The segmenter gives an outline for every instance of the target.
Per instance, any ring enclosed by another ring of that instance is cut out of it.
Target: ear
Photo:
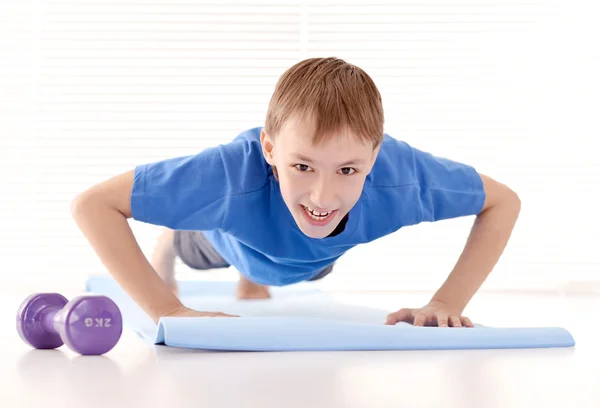
[[[379,152],[381,147],[381,142],[373,151],[373,153],[372,160],[375,161]]]
[[[374,149],[373,150],[371,160],[371,166],[373,166],[376,160],[381,147],[381,143]]]
[[[274,165],[274,158],[273,160],[274,152],[274,144],[272,138],[264,130],[261,130],[260,140],[262,148],[263,155],[265,159],[270,165]]]

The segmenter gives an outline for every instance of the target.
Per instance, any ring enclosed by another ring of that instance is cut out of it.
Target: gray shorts
[[[186,231],[174,230],[174,247],[176,255],[181,259],[184,264],[193,269],[200,270],[204,270],[222,268],[227,268],[230,266],[213,247],[201,231]],[[313,281],[321,279],[330,273],[334,267],[331,263],[308,281]]]

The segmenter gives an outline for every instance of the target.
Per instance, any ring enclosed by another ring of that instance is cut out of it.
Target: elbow
[[[76,220],[82,217],[86,217],[91,212],[97,213],[98,212],[107,213],[107,211],[114,211],[119,213],[127,219],[132,217],[130,201],[134,175],[132,170],[92,186],[74,197],[71,202],[71,214]]]
[[[508,208],[511,214],[514,216],[515,220],[519,217],[521,210],[522,203],[520,198],[518,194],[514,191],[509,189],[505,202],[506,208]]]
[[[92,212],[95,212],[102,208],[107,206],[107,202],[103,197],[103,192],[96,186],[94,186],[80,193],[73,198],[71,202],[71,212],[72,216],[76,221],[85,217]]]
[[[519,196],[514,190],[510,190],[511,194],[510,193],[511,198],[511,202],[512,202],[514,207],[518,214],[520,212],[521,208],[521,200]]]
[[[71,214],[74,220],[78,220],[82,218],[89,208],[94,199],[92,195],[89,191],[84,191],[73,198],[71,202]]]
[[[71,214],[76,223],[85,218],[89,218],[92,213],[94,218],[100,215],[103,216],[109,212],[115,212],[122,216],[126,219],[131,218],[131,212],[126,203],[119,203],[110,197],[110,193],[100,188],[100,186],[95,186],[75,196],[71,201]]]

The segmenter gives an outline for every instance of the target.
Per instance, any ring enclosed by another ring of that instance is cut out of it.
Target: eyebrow
[[[357,165],[364,164],[365,161],[357,158],[358,159],[353,159],[345,162],[338,165],[338,167],[342,167],[350,165]],[[295,158],[301,161],[313,164],[315,163],[313,160],[307,157],[300,154],[294,154]]]

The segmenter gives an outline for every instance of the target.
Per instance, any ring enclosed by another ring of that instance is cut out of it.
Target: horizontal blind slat
[[[383,96],[387,129],[397,137],[435,153],[474,164],[522,192],[524,216],[499,267],[505,276],[558,276],[566,270],[586,274],[599,266],[593,250],[600,238],[592,222],[582,220],[593,213],[594,193],[588,186],[599,184],[600,161],[587,141],[595,125],[574,108],[586,91],[582,85],[583,73],[594,72],[592,24],[572,30],[583,9],[557,7],[557,2],[465,2],[403,1],[377,5],[341,0],[324,4],[314,1],[285,5],[275,1],[253,2],[129,0],[121,1],[44,1],[36,12],[19,2],[11,6],[10,20],[0,16],[0,108],[0,129],[1,187],[8,197],[1,201],[2,225],[15,232],[2,248],[25,256],[32,245],[37,246],[45,268],[73,277],[103,268],[70,217],[70,200],[89,186],[139,164],[197,152],[230,140],[246,128],[262,125],[275,83],[284,70],[304,56],[339,56],[364,68],[374,78]],[[408,270],[419,264],[427,270],[449,270],[463,244],[457,235],[467,237],[471,218],[408,230],[369,245],[369,257],[358,256],[362,247],[345,259],[347,272],[338,284],[362,281],[360,270],[373,257]],[[400,274],[374,269],[372,282],[434,282],[436,273]],[[151,254],[157,227],[131,222],[144,253]],[[573,195],[583,203],[575,216],[583,222],[569,222]],[[560,56],[583,68],[577,73],[557,64]],[[590,50],[585,65],[573,50]],[[570,245],[568,236],[579,236],[582,245]],[[31,268],[38,266],[37,258],[26,259]],[[425,256],[433,251],[439,255],[434,261]],[[564,146],[564,135],[569,135],[569,148]],[[407,254],[398,259],[398,248]]]

